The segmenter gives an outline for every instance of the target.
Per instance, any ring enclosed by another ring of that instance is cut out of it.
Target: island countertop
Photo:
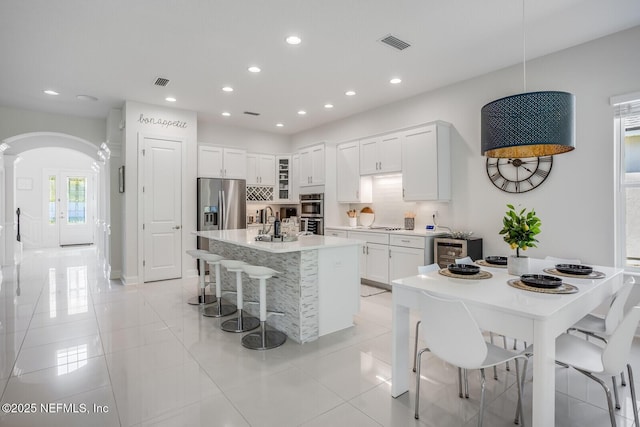
[[[297,241],[289,242],[272,242],[256,241],[255,238],[258,234],[258,230],[250,229],[234,229],[230,230],[223,230],[201,231],[193,232],[198,236],[209,239],[233,244],[272,253],[281,253],[296,252],[329,248],[334,247],[342,247],[362,245],[362,241],[353,239],[348,239],[329,236],[315,235],[299,236]]]

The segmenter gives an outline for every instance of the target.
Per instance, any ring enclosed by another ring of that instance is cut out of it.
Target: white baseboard
[[[120,278],[121,282],[125,285],[136,285],[139,283],[139,279],[138,276],[123,276]]]

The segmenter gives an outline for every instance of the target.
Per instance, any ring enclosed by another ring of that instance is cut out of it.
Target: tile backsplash
[[[415,221],[415,229],[424,229],[427,224],[433,224],[432,216],[433,212],[437,211],[436,223],[445,226],[452,226],[449,222],[450,214],[450,204],[447,202],[405,202],[402,198],[402,175],[385,175],[373,177],[372,203],[368,204],[350,204],[350,208],[359,211],[364,207],[368,206],[372,208],[375,214],[375,220],[374,225],[381,226],[395,226],[404,227],[404,220],[405,212],[413,212],[416,214]],[[347,225],[348,221],[346,212],[343,219],[343,225]]]

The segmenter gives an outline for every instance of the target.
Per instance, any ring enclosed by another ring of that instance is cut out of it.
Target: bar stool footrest
[[[221,324],[221,328],[223,331],[236,333],[245,332],[256,328],[261,324],[258,318],[250,316],[246,316],[241,313],[238,317],[230,319],[225,321]]]

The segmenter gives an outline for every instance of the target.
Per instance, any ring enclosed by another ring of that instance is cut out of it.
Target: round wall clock
[[[506,192],[513,193],[521,193],[529,191],[537,187],[544,182],[551,170],[553,162],[553,156],[546,156],[542,157],[522,158],[487,158],[486,163],[486,167],[487,173],[494,186]]]

